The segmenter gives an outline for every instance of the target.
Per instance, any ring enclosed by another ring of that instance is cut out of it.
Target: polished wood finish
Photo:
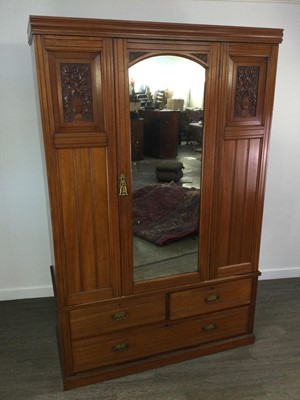
[[[30,20],[28,33],[35,55],[51,213],[55,266],[52,271],[56,299],[62,368],[65,388],[71,388],[247,344],[254,342],[253,328],[265,181],[267,155],[270,132],[278,47],[282,39],[282,29],[247,28],[83,19],[32,16]],[[131,134],[128,77],[128,67],[150,56],[173,54],[191,59],[206,69],[201,196],[200,204],[199,267],[196,272],[139,282],[133,280],[131,196],[119,196],[119,176],[123,174],[127,181],[127,190],[131,194]]]
[[[123,331],[81,340],[73,343],[73,363],[75,373],[93,369],[98,367],[121,364],[127,361],[131,361],[158,354],[162,355],[166,352],[187,347],[195,346],[231,337],[240,336],[248,333],[248,319],[249,311],[247,307],[242,307],[213,315],[186,321],[170,325],[156,325],[150,328],[144,327],[131,329],[130,332]]]
[[[166,306],[164,294],[160,293],[152,296],[148,296],[140,298],[121,298],[107,302],[103,302],[100,306],[97,304],[88,305],[78,308],[70,310],[70,319],[71,337],[75,340],[88,336],[96,336],[105,333],[128,328],[134,326],[143,325],[159,321],[164,321],[166,316]]]
[[[250,304],[252,297],[252,279],[248,279],[241,281],[241,280],[228,283],[220,283],[213,285],[185,290],[176,292],[170,295],[170,319],[184,318],[212,312],[239,306]]]
[[[31,44],[34,35],[45,34],[62,34],[67,35],[69,34],[86,36],[90,37],[95,36],[110,37],[113,31],[114,37],[141,38],[151,38],[155,39],[168,38],[176,38],[182,40],[190,40],[194,41],[201,40],[215,41],[218,42],[222,41],[266,43],[280,43],[282,40],[282,29],[221,26],[203,25],[172,23],[163,23],[139,21],[127,21],[88,19],[58,17],[36,16],[31,16],[28,31],[28,40]]]

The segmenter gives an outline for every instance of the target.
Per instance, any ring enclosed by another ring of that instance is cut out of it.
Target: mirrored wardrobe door
[[[132,204],[133,248],[133,278],[136,282],[189,273],[198,271],[201,178],[203,143],[205,68],[198,63],[182,56],[160,55],[147,58],[132,65],[128,70],[130,104]]]

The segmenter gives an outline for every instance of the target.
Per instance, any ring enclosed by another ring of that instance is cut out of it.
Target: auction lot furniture
[[[54,256],[52,271],[57,310],[59,344],[65,389],[84,385],[252,343],[254,339],[253,328],[258,270],[267,155],[272,114],[278,47],[282,39],[282,29],[271,29],[86,19],[32,16],[29,22],[29,41],[34,51],[50,202]],[[131,190],[130,111],[128,68],[139,61],[156,55],[171,54],[188,58],[206,69],[205,101],[202,158],[202,174],[197,262],[192,272],[169,275],[154,279],[134,280],[133,265]]]

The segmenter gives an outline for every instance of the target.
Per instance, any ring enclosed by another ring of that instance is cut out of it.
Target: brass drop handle
[[[129,315],[128,312],[124,311],[118,311],[118,312],[113,313],[111,317],[113,321],[117,321],[127,319]]]
[[[206,299],[204,299],[206,303],[212,303],[216,302],[220,300],[220,296],[216,294],[211,295],[204,298]]]
[[[211,324],[208,324],[202,327],[202,329],[205,333],[210,332],[216,329],[217,329],[217,325],[213,323],[209,323]]]
[[[125,174],[120,174],[119,179],[119,196],[128,196],[128,192],[126,180]]]
[[[129,349],[129,344],[127,343],[122,343],[118,344],[112,347],[112,350],[115,352],[120,352],[125,351]]]

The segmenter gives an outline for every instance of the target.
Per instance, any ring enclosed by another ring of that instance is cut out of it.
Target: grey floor
[[[53,298],[47,298],[0,302],[0,400],[82,400],[197,400],[300,400],[300,278],[259,282],[255,328],[256,340],[254,345],[236,349],[109,381],[69,391],[63,393],[55,334],[55,315]]]

